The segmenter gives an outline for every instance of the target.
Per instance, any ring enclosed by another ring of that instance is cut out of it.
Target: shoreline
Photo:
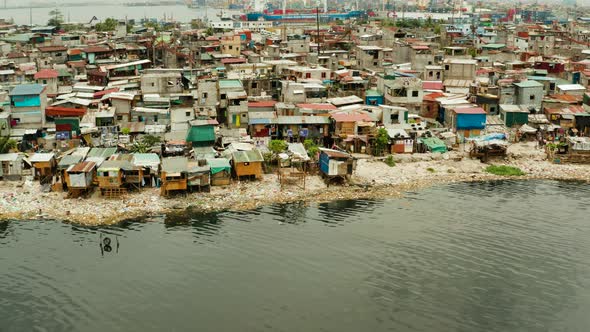
[[[359,160],[355,174],[349,184],[327,187],[318,175],[309,175],[306,179],[306,190],[292,186],[281,191],[276,174],[265,174],[262,180],[249,182],[237,182],[225,187],[212,187],[211,193],[193,193],[166,198],[160,196],[158,188],[146,188],[115,199],[102,198],[96,191],[89,198],[65,199],[65,193],[58,192],[42,193],[39,184],[30,181],[20,182],[4,182],[0,192],[0,220],[15,219],[53,219],[69,223],[90,226],[111,225],[136,218],[165,215],[188,211],[192,213],[208,213],[230,210],[250,210],[266,205],[298,202],[313,203],[353,199],[381,199],[402,197],[405,192],[451,183],[505,180],[549,180],[590,182],[590,165],[554,164],[547,162],[536,150],[532,155],[526,146],[523,151],[510,155],[505,159],[485,164],[465,157],[463,153],[457,152],[443,154],[395,155],[397,166],[390,167],[375,158]],[[521,176],[497,176],[485,172],[485,167],[491,164],[517,166],[527,174]]]

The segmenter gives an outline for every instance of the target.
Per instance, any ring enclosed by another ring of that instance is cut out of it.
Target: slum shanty
[[[139,206],[173,206],[175,201],[191,204],[226,199],[225,208],[253,199],[275,202],[287,191],[292,199],[313,197],[312,192],[325,199],[341,197],[326,188],[417,183],[488,179],[487,165],[513,165],[532,177],[589,179],[590,152],[590,20],[571,7],[458,1],[413,1],[404,6],[415,14],[407,17],[384,3],[377,11],[339,4],[308,9],[282,8],[187,22],[153,19],[133,20],[109,18],[84,24],[66,22],[56,15],[48,26],[18,25],[0,16],[0,188],[0,211],[43,210],[48,204],[42,197],[60,198],[71,206],[89,200],[130,210],[130,200],[140,200]],[[230,199],[238,189],[244,193]]]

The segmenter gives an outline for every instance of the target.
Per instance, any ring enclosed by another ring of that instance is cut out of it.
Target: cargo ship
[[[244,15],[243,18],[247,21],[258,21],[262,20],[269,21],[295,21],[299,22],[310,21],[316,21],[318,15],[315,11],[303,12],[298,12],[287,10],[284,14],[282,10],[278,10],[271,13],[267,12],[251,12]],[[320,21],[325,22],[337,20],[345,20],[357,18],[360,18],[366,15],[365,11],[354,10],[352,11],[343,13],[335,12],[320,13],[319,16]]]

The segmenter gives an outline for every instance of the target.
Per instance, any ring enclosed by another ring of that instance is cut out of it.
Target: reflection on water
[[[404,199],[343,201],[314,204],[301,203],[264,207],[253,211],[171,215],[146,222],[131,221],[110,227],[84,227],[48,221],[0,221],[0,331],[78,331],[131,330],[308,331],[585,331],[590,323],[587,313],[590,309],[590,227],[587,221],[590,188],[581,183],[536,181],[493,182],[455,184],[407,194]],[[104,251],[104,238],[109,237],[112,251]]]

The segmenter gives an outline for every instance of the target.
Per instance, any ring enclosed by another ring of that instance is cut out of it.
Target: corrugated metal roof
[[[160,158],[157,154],[153,153],[134,153],[133,156],[132,163],[137,166],[141,166],[150,167],[157,166],[161,164]]]
[[[9,95],[12,96],[33,95],[39,95],[44,90],[44,86],[40,84],[22,84],[24,85],[19,85],[15,86],[13,90],[11,91]]]
[[[330,157],[337,158],[350,158],[351,156],[351,155],[345,152],[340,151],[331,149],[320,148],[320,150],[321,152],[326,154]]]
[[[47,162],[54,158],[56,154],[52,153],[36,153],[28,159],[31,162]]]
[[[261,162],[265,160],[259,150],[255,149],[252,150],[248,151],[237,151],[232,154],[233,161],[236,163],[253,162]]]
[[[168,158],[164,158],[162,161],[162,171],[168,173],[177,173],[186,172],[188,168],[188,159],[185,157],[172,157]]]
[[[513,84],[518,87],[523,88],[542,87],[543,87],[543,84],[533,80],[529,80],[525,81],[514,83]]]
[[[71,165],[67,170],[68,173],[87,173],[91,171],[96,167],[95,163],[91,161],[85,161],[75,165]]]
[[[225,79],[227,80],[219,80],[219,88],[223,89],[234,88],[238,88],[243,89],[243,86],[240,80],[229,80]]]
[[[0,154],[0,161],[3,162],[13,162],[17,160],[19,155],[18,153],[8,153],[4,154]]]
[[[58,168],[61,169],[65,169],[72,165],[74,165],[81,162],[83,158],[82,156],[78,155],[67,155],[63,156],[58,164]]]
[[[116,171],[122,169],[130,169],[132,168],[132,164],[128,161],[124,160],[107,160],[102,163],[98,169],[99,172]]]
[[[87,156],[88,158],[91,157],[99,157],[105,159],[107,159],[118,151],[116,147],[112,147],[110,148],[92,148],[89,152]]]

